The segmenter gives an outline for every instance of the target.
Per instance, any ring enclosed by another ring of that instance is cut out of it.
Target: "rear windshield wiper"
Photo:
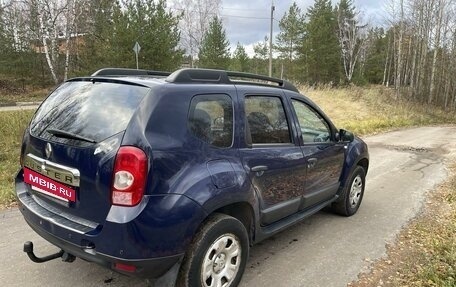
[[[84,141],[91,143],[96,143],[96,141],[92,139],[85,137],[69,132],[57,129],[47,129],[46,131],[51,134],[57,137],[72,139],[74,139]]]

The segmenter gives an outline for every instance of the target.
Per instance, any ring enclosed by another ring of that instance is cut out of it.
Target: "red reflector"
[[[132,265],[130,265],[119,263],[115,263],[114,266],[115,269],[127,272],[135,272],[136,270],[136,266]]]

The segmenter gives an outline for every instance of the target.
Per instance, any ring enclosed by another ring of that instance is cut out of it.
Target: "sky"
[[[222,0],[222,9],[221,14],[226,32],[231,45],[231,52],[233,52],[235,47],[238,42],[246,47],[247,52],[251,57],[253,54],[253,44],[263,41],[265,36],[269,37],[270,21],[270,10],[271,4],[270,0]],[[363,16],[370,24],[380,26],[384,24],[385,13],[384,4],[387,0],[354,0],[355,5],[361,12]],[[278,22],[289,8],[294,0],[274,0],[275,11],[274,14],[274,36],[279,32]],[[313,5],[314,0],[295,0],[303,12],[307,12],[307,8]],[[337,1],[333,0],[334,5]]]

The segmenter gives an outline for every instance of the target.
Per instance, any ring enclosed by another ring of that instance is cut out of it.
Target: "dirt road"
[[[366,138],[370,148],[371,166],[368,174],[366,193],[358,214],[348,219],[325,212],[321,212],[297,225],[253,247],[241,286],[288,286],[343,286],[355,279],[359,273],[368,270],[370,262],[385,255],[385,244],[392,242],[401,228],[418,213],[428,191],[446,178],[446,164],[456,158],[456,127],[430,127],[404,130]],[[57,260],[42,264],[32,263],[22,251],[23,241],[32,240],[38,250],[44,253],[57,250],[38,236],[28,227],[17,210],[0,212],[0,281],[3,286],[139,286],[153,286],[152,282],[124,277],[93,264],[78,260],[73,263],[63,263]]]

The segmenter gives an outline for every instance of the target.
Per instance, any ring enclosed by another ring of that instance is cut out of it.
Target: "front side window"
[[[265,96],[248,96],[245,100],[246,117],[251,135],[252,143],[255,144],[268,144],[291,143],[290,131],[282,101],[279,97]]]
[[[330,129],[328,124],[323,117],[310,107],[304,103],[296,100],[292,100],[292,103],[297,116],[303,138],[304,144],[309,143],[325,143],[331,141],[331,136]]]
[[[217,147],[229,147],[232,145],[233,131],[233,107],[231,98],[227,95],[200,95],[193,98],[191,102],[188,123],[190,131],[194,136],[207,143]]]

